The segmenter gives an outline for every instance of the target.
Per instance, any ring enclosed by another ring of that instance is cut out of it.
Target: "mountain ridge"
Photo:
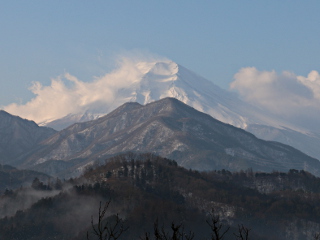
[[[50,136],[58,131],[48,127],[40,127],[33,121],[27,120],[17,116],[12,115],[0,109],[0,137],[1,135],[0,144],[0,158],[1,164],[9,163],[14,159],[36,145]]]
[[[286,171],[292,168],[303,169],[319,175],[320,162],[289,146],[275,142],[270,142],[259,139],[244,130],[222,122],[213,118],[208,114],[202,113],[174,98],[165,98],[142,106],[137,103],[126,103],[105,116],[98,119],[82,123],[77,123],[59,132],[42,142],[36,150],[29,152],[25,159],[21,158],[16,162],[18,166],[30,168],[50,160],[77,161],[77,166],[82,168],[86,165],[119,153],[131,151],[138,152],[152,152],[161,156],[171,158],[175,160],[184,167],[201,170],[226,169],[233,170],[246,169],[250,167],[256,170],[267,171],[277,170]]]

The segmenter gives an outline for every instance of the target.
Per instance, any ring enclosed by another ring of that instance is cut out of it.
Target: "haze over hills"
[[[127,64],[123,64],[123,66],[93,83],[88,84],[80,83],[75,77],[67,75],[66,78],[76,84],[76,89],[74,95],[69,98],[72,98],[72,103],[66,102],[71,105],[63,117],[52,117],[45,119],[39,120],[40,125],[45,125],[60,130],[69,126],[74,123],[96,119],[112,111],[121,105],[127,102],[137,102],[141,104],[146,104],[167,97],[174,97],[198,110],[209,114],[213,117],[219,120],[250,131],[258,137],[267,140],[278,141],[292,146],[316,158],[320,158],[320,134],[316,132],[311,128],[307,129],[303,127],[282,119],[278,116],[276,117],[269,111],[255,107],[239,99],[236,94],[222,89],[211,82],[183,67],[169,60],[137,62]],[[85,93],[81,93],[82,89]]]
[[[234,240],[237,232],[237,226],[244,226],[251,230],[248,239],[261,240],[297,240],[314,239],[313,236],[319,232],[320,222],[319,218],[320,184],[320,179],[305,171],[290,170],[289,172],[257,173],[249,170],[237,172],[222,171],[200,172],[183,168],[174,161],[150,154],[131,154],[119,154],[111,158],[104,164],[90,167],[81,177],[64,181],[34,182],[31,188],[22,188],[0,197],[0,224],[1,240],[23,239],[30,240],[72,239],[77,240],[87,239],[87,230],[90,239],[97,239],[92,232],[91,221],[97,224],[99,205],[103,211],[105,201],[108,205],[101,226],[110,229],[113,225],[112,214],[119,214],[124,222],[119,222],[118,226],[123,224],[129,229],[119,239],[181,239],[190,239],[184,235],[171,235],[167,237],[153,237],[155,220],[164,232],[171,233],[171,224],[181,224],[187,235],[190,231],[194,232],[194,239],[212,239],[212,232],[210,226],[205,222],[210,220],[212,209],[222,225],[223,232],[230,225],[229,231],[224,235],[223,240]]]
[[[47,181],[51,179],[51,177],[43,173],[29,170],[19,170],[15,168],[8,165],[0,165],[0,195],[7,190],[13,190],[19,188],[23,186],[30,186],[34,179],[37,178],[41,180],[42,181]],[[0,216],[1,218],[1,213]]]
[[[86,165],[98,160],[103,160],[110,156],[127,151],[140,152],[150,152],[176,160],[183,167],[201,170],[225,169],[236,170],[251,168],[261,171],[270,171],[274,170],[285,171],[292,169],[303,169],[319,176],[320,162],[316,159],[312,158],[289,146],[274,142],[269,142],[258,139],[253,135],[243,130],[221,122],[206,114],[200,112],[174,98],[166,98],[143,106],[138,103],[126,103],[107,115],[98,119],[82,123],[77,123],[55,134],[39,144],[36,148],[14,161],[14,165],[25,168],[29,168],[51,174],[58,169],[68,170],[68,173],[78,174]]]

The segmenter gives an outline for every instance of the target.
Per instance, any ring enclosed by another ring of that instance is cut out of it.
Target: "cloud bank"
[[[105,105],[110,105],[115,99],[116,93],[123,88],[138,81],[152,67],[154,62],[168,60],[163,58],[150,56],[151,54],[144,55],[133,52],[129,52],[126,56],[117,57],[117,66],[115,70],[101,77],[96,77],[90,82],[82,81],[70,74],[66,73],[52,80],[50,86],[44,86],[39,82],[33,82],[29,90],[36,96],[25,104],[13,103],[2,108],[12,114],[28,119],[33,120],[38,123],[42,123],[61,118],[71,113],[73,114],[82,113],[89,109],[98,109]]]
[[[260,71],[253,67],[242,68],[242,69],[234,75],[234,81],[230,84],[230,88],[237,91],[244,100],[252,104],[288,119],[292,120],[299,125],[303,124],[305,127],[311,124],[314,125],[320,121],[320,74],[316,71],[311,71],[307,77],[294,75],[294,73],[285,71],[278,75],[275,71]]]

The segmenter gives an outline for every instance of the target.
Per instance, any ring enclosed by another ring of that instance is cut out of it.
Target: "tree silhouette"
[[[95,226],[93,219],[93,215],[91,218],[92,234],[98,237],[99,240],[117,240],[124,232],[128,230],[128,228],[124,227],[124,223],[122,219],[122,217],[121,219],[117,213],[113,221],[103,221],[103,219],[110,204],[110,201],[107,201],[104,205],[102,210],[102,204],[100,200],[98,218],[98,222]],[[90,240],[89,236],[89,232],[87,232],[87,239]]]
[[[215,213],[213,208],[210,214],[210,219],[206,220],[207,223],[211,229],[211,240],[222,240],[225,234],[229,231],[230,227],[225,227],[223,225],[220,219],[220,215],[216,214]],[[223,227],[225,228],[224,230]]]
[[[184,226],[185,225],[181,224],[178,225],[173,222],[172,221],[171,228],[171,233],[165,230],[164,226],[163,225],[160,229],[159,224],[157,219],[154,224],[154,228],[153,239],[156,240],[193,240],[194,238],[194,233],[190,231],[191,232],[185,232]],[[142,240],[150,240],[152,239],[149,233],[146,232],[144,237],[140,238]]]
[[[234,233],[234,236],[235,234],[237,240],[248,240],[249,238],[249,231],[250,233],[251,229],[249,229],[242,225],[238,225],[238,233]]]

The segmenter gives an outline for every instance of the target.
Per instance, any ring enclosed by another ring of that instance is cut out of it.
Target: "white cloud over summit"
[[[141,78],[150,68],[156,60],[166,60],[164,59],[154,58],[150,55],[146,57],[142,57],[142,55],[137,56],[131,53],[129,57],[119,57],[117,61],[118,67],[113,71],[101,77],[96,77],[90,82],[86,82],[82,81],[68,73],[51,80],[51,85],[47,86],[43,86],[40,82],[34,82],[30,90],[36,96],[25,104],[21,104],[13,103],[2,108],[12,114],[20,116],[27,119],[33,120],[38,123],[44,122],[61,118],[73,112],[73,114],[83,112],[90,108],[99,108],[100,106],[110,104],[114,99],[114,95],[119,90],[126,87]]]

